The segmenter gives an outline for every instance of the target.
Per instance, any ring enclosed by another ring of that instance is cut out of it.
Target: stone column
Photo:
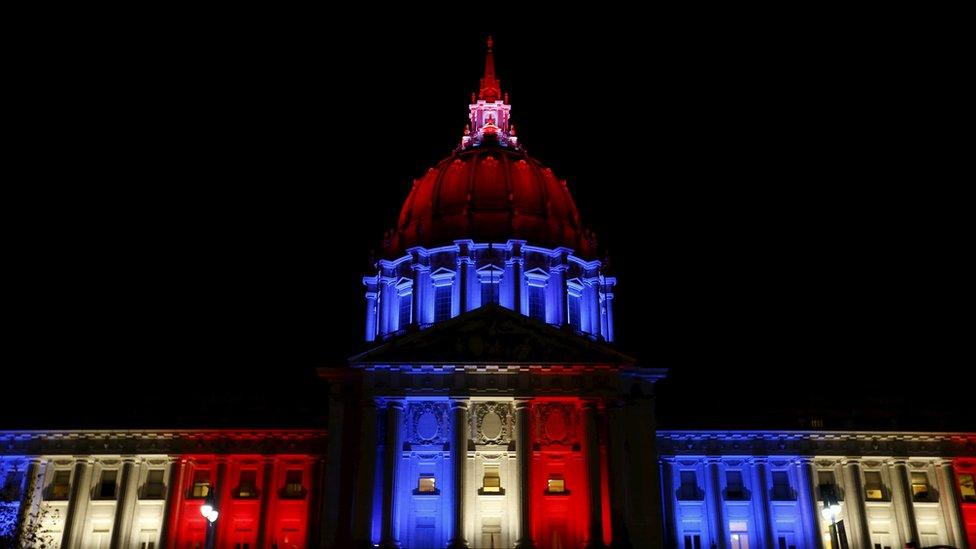
[[[769,490],[769,482],[767,478],[767,463],[766,458],[756,458],[753,462],[752,472],[753,486],[753,504],[755,511],[757,524],[761,524],[763,547],[770,549],[775,549],[771,501]]]
[[[609,330],[607,322],[608,318],[608,300],[606,299],[606,295],[602,288],[599,293],[600,307],[600,315],[599,319],[600,325],[600,333],[606,341],[610,341],[609,334]]]
[[[628,500],[627,489],[628,485],[627,462],[624,451],[626,434],[629,430],[625,428],[627,419],[624,404],[620,401],[614,401],[609,408],[609,425],[616,427],[608,433],[610,440],[610,466],[608,470],[610,478],[610,488],[612,547],[616,549],[630,549],[631,545],[626,522],[628,506]]]
[[[850,534],[851,546],[868,548],[872,547],[870,540],[870,531],[867,523],[866,514],[859,462],[855,459],[848,459],[843,464],[845,480],[845,504],[851,524],[845,524]]]
[[[376,338],[376,331],[377,321],[376,317],[377,309],[377,303],[378,293],[375,291],[368,291],[365,293],[366,301],[366,322],[365,335],[366,341],[374,341]]]
[[[333,547],[337,541],[337,534],[348,529],[349,523],[339,526],[340,508],[340,499],[344,482],[342,464],[345,409],[345,397],[344,393],[345,387],[342,378],[331,378],[329,394],[327,456],[321,514],[322,528],[322,537],[319,543],[320,547]]]
[[[712,519],[711,527],[712,533],[711,540],[715,547],[719,549],[725,549],[728,545],[725,532],[726,530],[724,516],[724,512],[720,478],[721,472],[720,466],[721,462],[721,458],[707,458],[706,461],[709,479],[708,490],[708,502]]]
[[[396,522],[397,503],[398,467],[402,451],[401,444],[401,428],[403,405],[402,399],[387,399],[386,404],[386,433],[383,478],[383,492],[381,534],[380,548],[385,549],[391,549],[400,548],[395,528]]]
[[[939,496],[947,525],[950,536],[949,544],[964,549],[968,546],[967,535],[956,490],[956,480],[951,461],[946,460],[939,463],[936,470],[938,478]]]
[[[674,458],[669,457],[660,459],[661,478],[662,488],[662,502],[663,508],[662,523],[665,547],[673,547],[677,546],[676,535],[674,526],[675,516],[674,500],[675,496],[674,475]]]
[[[808,546],[814,549],[824,549],[823,538],[822,534],[824,527],[821,522],[821,507],[817,501],[818,477],[815,465],[812,459],[803,458],[798,461],[799,469],[799,487],[800,507],[803,519],[803,526],[806,534],[804,537],[806,541],[798,546]]]
[[[467,542],[464,536],[464,495],[466,494],[464,484],[464,470],[467,448],[467,400],[458,398],[451,401],[453,438],[451,444],[451,460],[453,487],[453,504],[454,530],[448,546],[452,549],[460,549],[467,548]]]
[[[527,305],[523,305],[522,291],[524,283],[522,271],[523,271],[524,258],[521,255],[521,245],[519,244],[516,251],[516,245],[513,245],[512,272],[513,276],[512,284],[513,290],[513,310],[522,314],[528,315]]]
[[[214,484],[211,488],[214,495],[214,505],[217,510],[223,509],[223,503],[230,498],[231,482],[226,480],[228,465],[226,457],[218,457],[216,461],[216,474]],[[211,523],[207,520],[208,529],[212,537],[210,547],[222,547],[221,529],[225,532],[232,531],[233,524],[226,520],[221,523],[218,518],[218,521]]]
[[[134,519],[136,501],[138,497],[137,493],[141,470],[134,457],[124,457],[120,483],[120,487],[115,519],[110,547],[114,549],[127,548],[131,537],[131,531]]]
[[[532,456],[532,451],[530,447],[530,404],[529,399],[517,399],[515,404],[516,410],[516,420],[517,438],[516,445],[519,474],[519,537],[516,543],[516,549],[534,549],[535,546],[532,539],[530,502],[532,489],[530,475],[531,470],[530,463]]]
[[[583,407],[584,432],[586,448],[586,459],[589,511],[590,509],[588,541],[586,545],[586,549],[600,549],[604,547],[603,539],[602,506],[599,437],[597,429],[597,403],[593,401],[586,401]]]
[[[914,511],[913,498],[907,462],[907,458],[895,458],[891,470],[893,499],[902,537],[905,542],[919,542],[918,530]]]
[[[27,521],[30,520],[30,512],[38,502],[36,497],[43,488],[43,469],[41,460],[37,458],[32,458],[29,463],[25,475],[25,483],[20,505],[15,523],[18,537],[22,535]]]
[[[601,312],[600,303],[599,280],[598,276],[585,279],[584,295],[586,298],[586,306],[589,310],[589,333],[598,337],[601,335]]]
[[[379,336],[383,336],[393,331],[396,324],[395,316],[398,311],[398,296],[394,285],[395,281],[395,277],[386,277],[380,276],[380,283],[379,312]]]
[[[323,497],[325,493],[324,486],[325,479],[324,475],[325,461],[322,457],[312,459],[309,468],[311,472],[310,487],[308,496],[309,500],[307,519],[309,526],[308,540],[307,545],[311,545],[315,544],[315,540],[321,539],[321,533],[323,518],[321,510]]]
[[[353,520],[351,538],[356,546],[372,549],[372,532],[374,485],[374,476],[376,467],[377,423],[377,404],[372,398],[367,397],[363,403],[361,420],[359,458],[355,488]]]
[[[172,531],[171,524],[178,524],[184,498],[184,481],[186,466],[186,459],[170,458],[167,477],[168,487],[168,495],[164,508],[162,521],[161,542],[162,547],[169,549],[175,548],[175,532]]]
[[[274,471],[274,458],[265,458],[260,488],[260,511],[258,520],[257,547],[268,547],[266,540],[267,532],[267,526],[269,522],[269,509],[272,493],[275,489],[273,477]]]
[[[73,547],[80,546],[82,538],[86,514],[91,494],[91,478],[93,463],[90,459],[81,458],[76,462],[71,481],[71,487],[69,503],[67,508],[61,547]]]
[[[560,326],[566,324],[566,290],[565,286],[566,270],[566,265],[555,265],[550,268],[550,277],[546,288],[549,295],[547,302],[547,310],[552,307],[551,313],[547,313],[547,317],[551,320],[553,325]]]
[[[422,306],[423,297],[421,288],[423,276],[422,275],[424,267],[420,264],[414,263],[411,267],[413,274],[413,282],[411,288],[412,295],[411,298],[411,320],[410,324],[419,325],[423,323],[421,316],[425,311],[425,307]],[[406,328],[403,326],[399,326],[400,329]]]
[[[456,276],[458,284],[458,313],[459,315],[471,309],[469,295],[473,292],[470,287],[469,273],[473,264],[472,260],[468,254],[468,244],[464,243],[459,243],[459,255],[457,261],[457,265]]]

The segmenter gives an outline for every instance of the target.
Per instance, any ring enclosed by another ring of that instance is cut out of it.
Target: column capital
[[[708,465],[717,465],[723,463],[723,458],[720,456],[706,456],[703,461]]]
[[[469,399],[466,397],[451,397],[450,400],[451,409],[467,409],[469,404]]]
[[[840,464],[845,467],[859,467],[860,463],[860,458],[854,457],[844,457],[839,460]]]
[[[384,406],[388,409],[394,409],[403,410],[404,406],[405,406],[404,399],[399,397],[384,397],[382,400]]]
[[[515,406],[516,410],[528,409],[532,399],[531,397],[515,397]]]
[[[894,466],[903,466],[907,468],[909,459],[908,457],[903,457],[897,456],[899,457],[893,457],[888,461]]]

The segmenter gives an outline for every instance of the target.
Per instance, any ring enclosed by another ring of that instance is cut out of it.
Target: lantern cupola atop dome
[[[480,81],[480,88],[477,97],[472,93],[472,102],[469,106],[469,121],[461,141],[461,149],[488,144],[497,144],[504,147],[519,148],[514,126],[510,124],[510,112],[511,106],[508,101],[508,94],[502,94],[500,83],[495,74],[492,37],[487,38],[487,48],[484,74]]]

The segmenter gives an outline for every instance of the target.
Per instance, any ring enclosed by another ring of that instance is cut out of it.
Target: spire
[[[481,79],[480,84],[479,98],[488,102],[494,102],[501,98],[500,82],[496,79],[495,72],[494,61],[492,48],[494,43],[490,35],[487,39],[487,48],[484,77]]]
[[[517,137],[513,133],[509,133],[510,115],[511,106],[508,100],[508,94],[502,94],[499,81],[496,77],[493,53],[493,39],[489,36],[487,40],[487,47],[484,76],[480,80],[480,88],[478,94],[472,94],[471,103],[468,107],[469,111],[469,124],[466,128],[461,140],[460,149],[466,149],[473,146],[480,146],[485,143],[491,143],[516,149],[520,148]]]

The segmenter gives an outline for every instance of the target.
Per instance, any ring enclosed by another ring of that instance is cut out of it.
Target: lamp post
[[[213,549],[214,545],[214,525],[219,515],[219,511],[215,500],[212,493],[212,488],[208,488],[208,492],[203,504],[201,505],[200,510],[202,516],[207,519],[207,523],[206,540],[205,545],[207,549]]]
[[[821,485],[821,491],[823,498],[823,507],[821,511],[823,519],[830,524],[831,549],[839,549],[846,548],[846,543],[842,547],[837,526],[837,518],[840,514],[842,509],[841,504],[834,489],[834,485]]]

